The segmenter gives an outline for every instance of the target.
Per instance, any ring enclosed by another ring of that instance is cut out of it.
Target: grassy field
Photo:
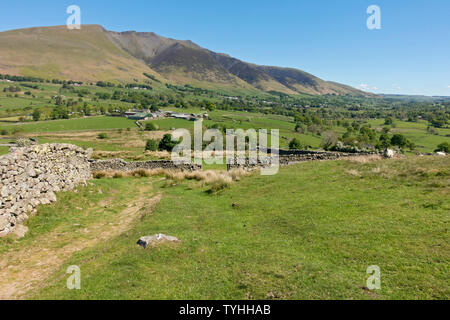
[[[315,148],[320,148],[321,137],[310,134],[300,134],[295,131],[295,124],[292,118],[275,115],[268,115],[260,113],[238,112],[232,112],[217,110],[209,113],[210,119],[203,122],[205,127],[209,127],[215,124],[228,129],[242,129],[244,130],[253,129],[257,130],[262,129],[267,129],[270,136],[270,129],[278,129],[280,132],[280,146],[284,148],[288,147],[289,141],[295,137],[299,138],[302,142]],[[145,122],[152,122],[159,126],[160,130],[169,130],[173,128],[181,128],[192,129],[194,125],[193,122],[177,119],[164,119],[162,120],[151,120]],[[186,110],[177,110],[178,112],[193,113],[202,113],[203,111],[197,108],[191,108]],[[166,110],[176,110],[172,108]]]
[[[134,121],[121,117],[105,117],[100,116],[96,117],[79,118],[64,120],[33,122],[17,125],[18,124],[10,125],[0,125],[0,129],[4,129],[11,131],[18,127],[20,132],[30,133],[39,132],[51,132],[74,131],[104,130],[124,128],[131,128],[136,127]]]
[[[135,128],[133,121],[124,118],[98,117],[80,118],[65,120],[17,123],[11,124],[11,120],[18,122],[20,117],[30,115],[36,107],[41,110],[43,119],[47,119],[55,105],[54,97],[59,95],[74,101],[83,100],[77,104],[80,108],[85,101],[89,106],[97,108],[102,107],[106,110],[110,107],[130,109],[137,106],[135,104],[111,99],[103,100],[96,97],[96,93],[107,93],[111,95],[117,90],[126,92],[126,89],[98,87],[99,86],[85,84],[72,90],[62,88],[61,84],[21,82],[10,83],[0,82],[0,130],[7,130],[9,135],[49,132],[103,130],[126,128]],[[209,112],[210,120],[204,120],[204,126],[211,126],[216,125],[232,129],[280,129],[280,145],[283,149],[288,147],[290,140],[297,137],[303,144],[315,149],[321,148],[322,136],[315,134],[308,133],[303,134],[296,132],[294,119],[287,116],[239,111],[232,111],[217,110]],[[427,121],[409,122],[395,120],[396,127],[391,129],[391,133],[401,133],[417,145],[417,152],[433,152],[440,143],[450,142],[450,129],[437,129],[437,136],[427,132]],[[169,131],[174,128],[182,128],[193,129],[193,122],[177,119],[163,119],[152,121],[163,131]],[[174,95],[175,93],[159,82],[150,92],[154,97],[160,94]],[[161,109],[187,113],[202,113],[206,111],[196,107],[189,107],[185,109],[178,109],[173,105]],[[370,125],[381,130],[384,126],[384,119],[366,120]],[[11,86],[19,86],[21,91],[17,92],[3,92],[3,90]],[[200,98],[190,93],[183,94],[185,101]],[[332,130],[342,135],[346,130],[342,127],[333,127]],[[77,90],[87,90],[82,98],[78,95]],[[220,102],[220,96],[213,96],[212,101]],[[105,151],[112,150],[112,146],[108,145]],[[37,85],[37,89],[28,87]],[[206,98],[207,94],[201,97]],[[364,119],[359,121],[364,123]]]
[[[158,140],[162,138],[164,133],[160,131],[156,132],[146,132],[133,129],[129,131],[125,130],[117,129],[118,130],[77,132],[57,133],[40,134],[36,137],[40,143],[69,143],[86,149],[91,147],[94,151],[94,157],[105,158],[119,157],[128,160],[151,160],[160,158],[160,156],[155,156],[153,153],[144,151],[147,139],[153,139]],[[169,158],[170,154],[163,152],[157,152],[154,154],[162,154],[162,158]],[[99,134],[107,134],[107,139],[99,139]]]
[[[403,135],[412,141],[417,145],[418,150],[425,152],[433,152],[440,143],[446,142],[450,142],[450,129],[438,128],[436,130],[438,134],[434,135],[427,132],[428,125],[426,121],[411,122],[399,121],[395,121],[395,127],[391,129],[391,133],[398,133]],[[371,120],[367,121],[374,127],[381,128],[384,126],[384,120]]]
[[[107,140],[99,142],[95,135],[103,130],[124,129],[123,137],[128,139],[132,145],[138,144],[141,149],[133,151],[142,152],[144,140],[133,141],[136,135],[129,136],[125,130],[129,128],[133,131],[138,129],[134,121],[119,117],[96,116],[98,117],[79,118],[64,120],[33,122],[20,124],[0,123],[0,130],[6,129],[9,134],[34,136],[39,138],[44,133],[56,133],[84,131],[94,132],[93,139],[81,143],[76,137],[76,133],[71,139],[54,137],[42,140],[46,142],[57,142],[72,143],[84,147],[92,147],[96,150],[111,151],[118,151],[118,145],[111,140]],[[295,125],[291,118],[281,116],[239,112],[214,111],[210,115],[211,120],[205,120],[203,126],[208,127],[216,125],[230,129],[267,129],[270,134],[270,129],[278,129],[280,133],[280,146],[287,149],[291,139],[298,138],[303,143],[315,149],[320,148],[322,137],[310,133],[302,134],[295,132]],[[434,135],[427,132],[427,126],[425,122],[412,123],[398,121],[395,128],[391,128],[391,133],[401,133],[417,145],[417,151],[424,152],[433,152],[441,142],[450,142],[450,129],[437,129],[438,135]],[[193,129],[194,123],[186,120],[168,119],[145,121],[155,123],[161,132],[167,132],[179,128]],[[375,128],[383,128],[383,120],[373,120],[367,122]],[[339,133],[345,132],[344,128],[334,126],[333,130]],[[130,150],[129,146],[123,143],[120,147]],[[192,112],[201,112],[193,109]]]
[[[20,124],[0,123],[0,130],[7,130],[8,136],[13,139],[22,136],[37,138],[40,143],[57,142],[74,144],[84,148],[91,148],[99,152],[129,152],[124,158],[129,160],[154,159],[151,157],[143,156],[146,140],[156,138],[160,139],[162,135],[178,128],[193,129],[194,125],[192,121],[171,118],[158,120],[144,121],[144,123],[151,122],[157,125],[159,131],[154,133],[140,132],[134,121],[121,117],[95,116],[97,117],[79,118],[64,120],[29,122]],[[321,148],[322,136],[310,134],[301,134],[295,131],[295,125],[292,118],[282,116],[243,112],[230,112],[218,110],[210,113],[210,119],[203,122],[205,128],[216,125],[230,129],[267,129],[270,134],[270,129],[277,129],[281,132],[279,142],[281,148],[288,148],[290,140],[296,138],[313,149]],[[391,129],[391,134],[400,133],[413,141],[417,146],[417,151],[424,152],[433,152],[440,143],[450,142],[450,129],[437,129],[437,136],[427,132],[427,124],[423,121],[415,123],[397,121],[395,127]],[[376,128],[384,128],[384,120],[371,120],[367,123]],[[346,130],[342,127],[334,127],[333,130],[341,134]],[[108,138],[103,140],[98,139],[99,133],[107,133]],[[192,108],[184,112],[197,113],[203,112],[199,109]],[[0,155],[8,151],[4,147],[0,149]],[[269,146],[271,138],[269,134]],[[173,108],[169,110],[179,110]]]
[[[33,299],[449,299],[450,295],[448,277],[450,258],[448,224],[450,220],[449,157],[416,157],[397,160],[384,160],[366,163],[342,161],[304,163],[281,169],[278,175],[266,177],[256,174],[244,178],[219,194],[208,194],[205,188],[193,181],[174,183],[161,177],[94,180],[92,185],[80,188],[78,193],[61,193],[56,204],[40,208],[38,215],[31,219],[28,225],[31,231],[24,239],[16,240],[9,238],[0,240],[1,260],[34,247],[37,255],[43,255],[50,250],[68,252],[24,296]],[[154,195],[161,193],[163,198],[155,208],[140,206],[140,214],[119,233],[102,229],[120,225],[121,211],[144,199],[144,203],[151,204]],[[177,237],[183,241],[177,245],[165,245],[145,250],[135,244],[139,237],[162,232]],[[71,265],[79,265],[82,272],[82,290],[66,290],[66,268]],[[382,287],[379,291],[364,290],[367,277],[366,267],[377,264],[381,269]],[[21,266],[32,268],[33,257],[22,258]],[[70,250],[74,245],[80,250]]]

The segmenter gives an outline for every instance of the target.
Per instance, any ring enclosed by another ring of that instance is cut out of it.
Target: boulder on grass
[[[179,239],[175,237],[162,234],[155,234],[157,235],[150,236],[146,236],[142,237],[138,240],[137,244],[143,247],[144,249],[150,246],[153,246],[161,243],[174,242],[180,242],[180,240]]]
[[[395,151],[391,149],[386,149],[384,152],[384,157],[387,158],[394,158],[395,156]]]

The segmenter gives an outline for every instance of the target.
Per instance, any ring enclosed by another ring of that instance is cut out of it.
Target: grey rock
[[[155,234],[157,235],[150,236],[146,236],[142,237],[138,240],[137,244],[143,247],[144,249],[150,246],[153,246],[161,243],[174,242],[180,242],[180,240],[179,239],[175,237],[162,234]]]
[[[394,158],[395,156],[395,151],[391,149],[387,149],[383,152],[385,153],[383,154],[385,158]]]

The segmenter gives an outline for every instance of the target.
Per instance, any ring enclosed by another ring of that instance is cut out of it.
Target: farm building
[[[151,113],[134,113],[136,114],[127,116],[128,119],[133,120],[147,120],[154,117],[153,116]]]

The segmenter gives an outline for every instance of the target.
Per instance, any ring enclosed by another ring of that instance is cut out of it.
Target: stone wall
[[[55,191],[71,190],[76,186],[83,183],[92,178],[89,160],[91,152],[72,145],[64,144],[44,144],[32,146],[11,148],[9,154],[0,157],[0,238],[14,231],[15,228],[27,220],[30,214],[34,214],[37,206],[41,204],[47,204],[56,201]]]
[[[67,144],[45,144],[11,148],[9,154],[0,157],[0,238],[14,231],[25,222],[30,214],[34,214],[38,205],[50,203],[56,201],[56,192],[70,190],[92,178],[92,171],[131,171],[141,169],[155,169],[159,168],[189,171],[201,170],[203,166],[192,164],[176,164],[171,161],[161,161],[127,162],[121,159],[101,160],[90,160],[91,150],[86,151],[81,148]],[[279,161],[281,166],[304,161],[323,160],[332,160],[359,155],[368,155],[368,153],[361,154],[334,152],[292,151],[280,150]],[[268,165],[261,163],[252,165],[248,163],[241,165],[236,163],[227,165],[228,170],[235,168],[255,168]]]
[[[303,150],[279,150],[279,165],[284,166],[296,163],[308,161],[329,160],[337,160],[342,158],[359,156],[379,154],[377,153],[354,153],[332,152],[307,151]],[[235,160],[234,164],[227,164],[227,169],[230,170],[236,168],[240,168],[249,169],[268,166],[267,165],[271,163],[261,163],[259,159],[257,164],[250,164],[247,158],[244,164],[240,164]]]
[[[137,162],[127,162],[121,159],[113,159],[109,160],[90,160],[91,171],[122,171],[126,172],[141,169],[156,169],[158,168],[188,171],[202,170],[202,166],[193,164],[180,164],[178,165],[169,160],[165,161],[165,160]]]
[[[332,152],[321,152],[307,151],[302,153],[296,152],[291,154],[283,152],[284,153],[280,153],[280,165],[288,165],[292,163],[302,162],[306,161],[329,160],[337,160],[343,158],[359,156],[373,155],[378,153],[354,153]]]

